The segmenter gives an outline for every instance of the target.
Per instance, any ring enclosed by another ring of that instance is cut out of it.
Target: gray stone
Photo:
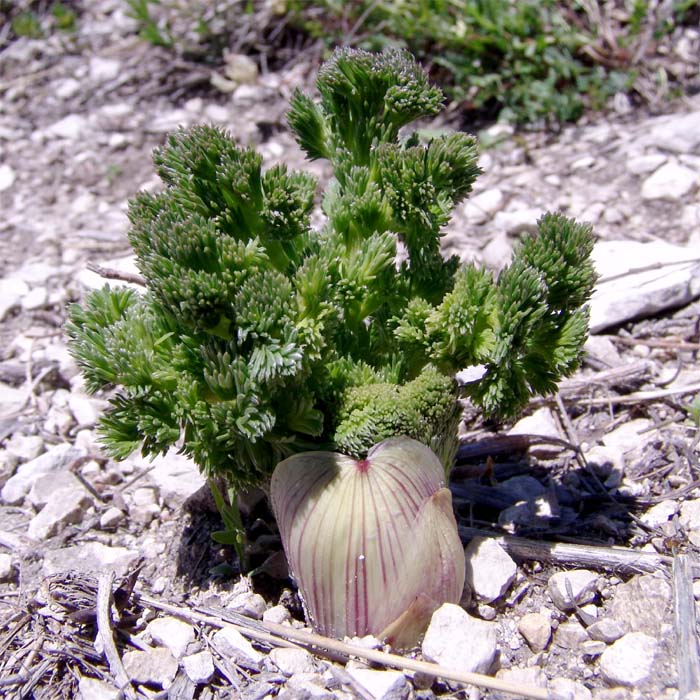
[[[499,271],[509,264],[512,258],[513,246],[506,232],[501,232],[495,234],[481,252],[481,259],[484,265],[494,270]]]
[[[537,231],[537,221],[541,216],[544,211],[540,208],[532,208],[528,209],[507,212],[501,211],[496,214],[493,220],[493,224],[496,229],[500,229],[511,235],[515,235],[525,233],[532,233]]]
[[[291,615],[288,609],[282,605],[276,605],[264,611],[262,615],[262,619],[264,622],[268,622],[276,624],[282,624],[291,620]]]
[[[29,523],[27,534],[33,540],[42,541],[56,534],[67,525],[81,522],[86,511],[94,503],[92,498],[82,487],[78,489],[66,488],[55,491],[41,510]]]
[[[22,309],[26,311],[31,311],[43,308],[48,304],[48,290],[43,285],[32,289],[22,298],[21,303]]]
[[[44,450],[44,439],[39,435],[24,435],[20,433],[14,433],[10,439],[5,443],[5,449],[20,461],[25,462],[37,458]]]
[[[651,420],[640,418],[625,422],[617,428],[607,433],[603,436],[602,441],[605,446],[616,450],[624,454],[638,448],[642,439],[642,435],[646,432],[651,425]]]
[[[206,484],[206,479],[193,461],[180,454],[172,448],[166,455],[154,458],[151,463],[154,468],[149,474],[149,479],[158,486],[161,499],[170,507],[179,507],[190,497]]]
[[[561,677],[552,679],[548,685],[550,691],[564,697],[568,697],[572,700],[592,700],[592,693],[587,687],[580,682]]]
[[[410,694],[410,687],[405,675],[401,671],[389,670],[377,670],[362,668],[358,668],[348,663],[346,667],[347,672],[353,678],[376,700],[406,700]]]
[[[52,86],[53,94],[61,100],[67,100],[73,97],[79,93],[81,89],[81,82],[73,78],[66,78],[60,80],[54,81]]]
[[[700,499],[691,499],[681,503],[680,508],[679,522],[687,534],[691,543],[697,546],[700,542]]]
[[[257,667],[262,661],[264,656],[255,650],[248,640],[243,637],[238,630],[228,624],[215,633],[212,638],[212,643],[218,652],[222,654],[225,658],[230,658],[240,663]]]
[[[543,670],[537,667],[520,668],[516,667],[505,669],[500,669],[496,674],[496,678],[521,686],[543,688],[547,688],[547,678]]]
[[[628,172],[634,175],[645,175],[653,172],[663,165],[667,160],[667,156],[659,153],[653,153],[649,154],[636,156],[628,159],[626,164]]]
[[[645,243],[629,241],[598,241],[594,247],[593,258],[596,270],[600,276],[590,303],[590,330],[595,333],[639,316],[653,315],[668,308],[674,308],[687,304],[700,293],[700,263],[692,261],[694,257],[687,246],[674,245],[661,240]]]
[[[264,598],[259,594],[248,591],[234,596],[230,602],[226,605],[227,609],[232,610],[240,614],[256,619],[262,619],[263,614],[267,608],[267,604]]]
[[[517,571],[517,567],[514,561],[493,538],[483,537],[475,537],[469,543],[465,550],[466,564],[466,583],[480,600],[489,603],[498,599],[506,593],[515,578]]]
[[[192,121],[193,115],[185,109],[176,108],[169,111],[158,112],[149,123],[145,124],[144,128],[146,132],[158,134],[167,133],[175,130],[179,127],[184,127],[189,125]]]
[[[137,650],[125,652],[123,656],[124,669],[130,678],[137,683],[157,685],[166,690],[170,687],[178,671],[178,663],[169,650],[164,648],[157,648],[146,651]]]
[[[108,530],[117,528],[125,520],[126,516],[124,512],[117,507],[111,506],[100,516],[100,528]]]
[[[661,636],[662,628],[668,621],[672,605],[672,593],[670,585],[662,578],[651,575],[639,575],[634,577],[627,582],[616,587],[615,594],[609,604],[609,613],[623,628],[627,632],[640,632],[653,636]]]
[[[0,420],[7,419],[11,419],[15,418],[27,404],[27,391],[19,389],[0,383]]]
[[[19,307],[22,299],[29,291],[29,286],[23,280],[15,278],[4,278],[0,280],[0,321],[4,320],[10,311]]]
[[[39,456],[20,466],[15,474],[6,483],[0,493],[3,501],[9,505],[19,505],[37,480],[47,474],[65,469],[76,459],[84,455],[83,451],[77,449],[67,443],[61,443],[51,448]]]
[[[71,491],[85,493],[85,489],[74,473],[68,470],[60,470],[53,473],[47,474],[40,477],[36,480],[29,492],[27,497],[32,506],[37,510],[41,510],[53,497],[57,491]]]
[[[123,697],[121,691],[113,685],[97,679],[84,676],[79,678],[78,688],[80,696],[80,700],[119,700]]]
[[[334,700],[335,696],[333,692],[329,691],[323,678],[320,674],[314,673],[301,673],[293,675],[287,682],[286,688],[297,693],[310,700]],[[300,696],[291,694],[290,698],[295,698]]]
[[[644,513],[640,516],[640,520],[649,527],[653,528],[658,527],[665,523],[678,512],[678,503],[671,500],[667,500],[659,503],[651,507]]]
[[[270,651],[269,657],[282,674],[288,677],[298,673],[313,673],[317,671],[313,656],[306,649],[278,647]]]
[[[615,344],[612,341],[609,336],[597,335],[590,335],[587,339],[584,345],[584,349],[588,355],[606,364],[611,367],[615,367],[622,364],[622,359]]]
[[[503,192],[497,188],[492,188],[479,193],[470,197],[464,208],[464,212],[470,222],[477,223],[484,223],[489,220],[492,216],[502,208],[504,200]]]
[[[120,574],[124,574],[136,561],[139,557],[139,552],[125,547],[110,547],[99,542],[88,542],[60,549],[47,551],[43,559],[43,573],[48,575],[72,569],[81,572],[98,572],[111,569]]]
[[[467,612],[457,605],[445,603],[434,613],[422,644],[422,653],[425,658],[454,670],[470,672],[487,673],[495,660],[497,650],[496,635],[496,625],[471,616]]]
[[[99,83],[107,82],[113,80],[118,76],[122,69],[122,65],[120,61],[113,59],[109,59],[96,56],[91,56],[89,63],[89,76],[92,81]]]
[[[598,575],[594,572],[583,569],[557,572],[550,577],[548,583],[548,590],[556,607],[563,611],[570,611],[576,607],[592,601],[596,596]]]
[[[206,650],[198,653],[186,656],[182,660],[183,669],[192,682],[196,684],[204,684],[209,682],[215,673],[215,668],[212,654]]]
[[[581,157],[577,159],[571,163],[570,168],[573,171],[589,169],[596,164],[596,160],[593,156],[587,155]]]
[[[87,126],[87,118],[79,114],[70,114],[48,127],[45,131],[46,136],[50,137],[75,141],[84,136]]]
[[[186,653],[188,645],[195,640],[195,632],[193,626],[187,622],[171,616],[167,616],[154,619],[147,626],[146,630],[155,644],[168,648],[175,658],[180,658]]]
[[[671,161],[662,166],[646,179],[642,185],[641,194],[644,199],[665,199],[675,201],[680,200],[691,192],[696,186],[698,182],[698,176],[695,171],[674,161]]]
[[[7,190],[14,184],[16,177],[14,170],[7,164],[0,164],[0,192]]]
[[[651,636],[638,632],[633,632],[623,636],[605,651],[600,658],[600,669],[606,680],[611,684],[635,687],[647,680],[652,671],[657,652],[658,642]]]
[[[0,582],[7,582],[12,581],[15,579],[17,572],[11,555],[0,552]]]
[[[556,630],[554,636],[554,643],[558,646],[565,649],[576,650],[589,638],[585,628],[576,620],[561,623]]]
[[[90,427],[94,426],[109,404],[106,401],[85,396],[84,395],[71,393],[68,399],[68,405],[78,425],[84,427]]]
[[[258,68],[256,62],[246,55],[227,51],[224,54],[224,72],[227,79],[238,85],[255,83],[258,76]]]
[[[549,618],[542,614],[537,612],[524,615],[518,622],[518,630],[524,638],[531,649],[535,652],[543,651],[549,643],[551,636],[551,624]]]
[[[700,111],[695,111],[682,115],[676,115],[650,120],[651,128],[646,132],[644,140],[648,143],[663,150],[679,153],[690,153],[696,150],[700,143]]]

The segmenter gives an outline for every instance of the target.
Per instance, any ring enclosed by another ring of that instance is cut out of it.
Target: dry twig
[[[130,679],[125,670],[115,644],[112,629],[111,619],[112,585],[114,578],[114,571],[109,571],[101,574],[99,578],[97,602],[97,616],[98,634],[103,646],[104,653],[117,686],[128,700],[136,700],[136,695],[133,690]]]
[[[560,565],[569,565],[599,569],[613,570],[622,573],[657,572],[659,568],[670,567],[673,561],[671,557],[652,552],[640,551],[616,546],[606,547],[574,543],[538,541],[519,537],[504,535],[500,536],[489,531],[460,525],[459,531],[463,540],[469,540],[477,536],[494,538],[514,559],[548,562]],[[700,576],[700,564],[695,564],[692,571],[695,575]]]
[[[142,286],[146,286],[146,281],[144,277],[138,274],[125,271],[121,271],[113,268],[108,268],[92,262],[88,262],[86,267],[91,271],[106,279],[113,279],[135,284]]]
[[[692,693],[700,693],[700,653],[696,631],[696,618],[695,603],[692,586],[691,564],[688,555],[677,555],[673,560],[674,621],[678,650],[677,659],[679,675],[678,691],[680,700],[684,700]]]

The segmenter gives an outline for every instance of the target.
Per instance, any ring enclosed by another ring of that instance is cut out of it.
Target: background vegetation
[[[407,47],[469,117],[543,125],[578,119],[586,109],[603,109],[614,95],[626,94],[633,103],[656,102],[688,88],[665,59],[680,27],[700,24],[700,0],[564,0],[365,0],[122,0],[126,12],[135,19],[142,39],[188,58],[214,66],[223,62],[224,51],[252,56],[263,72],[291,62],[313,47],[318,62],[334,47],[343,44],[373,50],[389,45]],[[70,30],[79,16],[80,3],[19,0],[0,0],[0,14],[5,20],[0,37],[0,45],[16,36],[39,37],[49,31]]]

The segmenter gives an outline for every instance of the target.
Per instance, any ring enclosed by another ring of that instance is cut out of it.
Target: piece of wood
[[[485,530],[460,525],[459,532],[463,542],[477,536],[494,538],[513,558],[521,561],[528,560],[614,571],[630,574],[637,573],[653,573],[662,568],[671,568],[673,558],[653,552],[640,551],[616,546],[607,547],[583,544],[540,541],[506,535],[501,535]],[[700,577],[700,564],[693,564],[692,571],[694,576]]]
[[[131,685],[131,681],[125,670],[115,644],[114,640],[111,620],[112,586],[114,578],[114,571],[110,571],[101,573],[99,578],[97,600],[97,620],[98,632],[109,667],[117,686],[127,700],[136,700],[136,695]]]
[[[692,588],[691,561],[689,555],[677,555],[673,561],[674,622],[677,644],[678,683],[679,699],[684,700],[694,694],[700,693],[700,653],[696,631],[696,617],[695,602]]]

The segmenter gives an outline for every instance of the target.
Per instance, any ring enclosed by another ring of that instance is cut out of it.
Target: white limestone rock
[[[39,478],[47,474],[63,470],[76,459],[83,456],[84,452],[67,443],[61,443],[51,448],[39,456],[20,466],[17,471],[6,483],[3,487],[0,496],[6,505],[19,505]]]
[[[88,122],[87,118],[79,114],[69,114],[45,129],[44,133],[47,137],[75,141],[82,137],[86,131]]]
[[[615,590],[615,594],[609,604],[608,609],[610,616],[620,624],[626,632],[641,632],[656,637],[663,635],[664,626],[668,624],[672,608],[672,588],[664,578],[649,574],[635,576],[625,583],[618,585]]]
[[[137,683],[157,685],[166,690],[171,686],[178,670],[178,662],[167,648],[155,648],[147,651],[136,650],[125,652],[123,656],[124,669],[130,678]]]
[[[7,190],[13,185],[16,179],[16,175],[14,170],[7,164],[0,164],[0,192]]]
[[[550,577],[548,583],[548,590],[553,601],[557,608],[563,611],[573,610],[576,606],[591,602],[596,597],[598,576],[595,572],[584,569],[576,569],[574,570],[557,572]]]
[[[153,458],[151,463],[154,468],[147,477],[158,487],[160,496],[167,506],[173,508],[179,507],[190,497],[206,485],[206,479],[192,460],[179,453],[175,449],[171,449],[167,454]]]
[[[183,669],[190,680],[196,684],[204,684],[209,682],[215,673],[215,668],[212,654],[207,650],[187,656],[183,657],[182,662]]]
[[[564,697],[568,697],[572,700],[592,700],[592,693],[586,686],[579,682],[566,678],[559,677],[551,680],[548,686],[550,691]]]
[[[298,673],[313,673],[317,671],[313,656],[306,649],[278,647],[270,651],[269,657],[282,674],[288,677]]]
[[[595,333],[637,317],[652,315],[669,308],[685,305],[700,294],[700,263],[689,247],[671,244],[661,240],[645,243],[629,240],[619,241],[599,241],[595,244],[592,259],[600,277],[590,302],[590,331]]]
[[[475,537],[469,543],[465,550],[466,564],[466,583],[479,600],[489,603],[501,598],[507,591],[515,578],[517,571],[517,567],[514,561],[507,553],[493,538],[483,537]]]
[[[11,555],[0,551],[0,582],[9,582],[15,579],[17,572]]]
[[[664,164],[668,159],[666,155],[659,153],[651,153],[647,154],[635,156],[628,159],[626,164],[628,172],[634,175],[646,175],[652,173]]]
[[[624,629],[614,618],[605,617],[588,626],[587,631],[588,635],[592,640],[605,642],[607,644],[611,644],[624,635]]]
[[[119,700],[123,697],[121,691],[113,685],[97,679],[84,676],[79,679],[78,687],[80,700]]]
[[[695,188],[698,182],[698,176],[695,171],[675,161],[670,161],[651,174],[642,184],[641,193],[643,199],[651,200],[662,199],[676,201],[681,200]]]
[[[93,505],[93,498],[81,487],[81,489],[65,488],[55,491],[40,512],[30,521],[27,532],[28,537],[37,541],[42,541],[56,534],[67,525],[81,522],[88,508]]]
[[[254,619],[261,619],[267,608],[267,604],[264,598],[259,594],[250,591],[246,591],[234,596],[230,602],[226,606],[227,609],[232,610],[238,613]]]
[[[451,669],[468,672],[487,673],[493,664],[497,652],[496,625],[471,616],[462,608],[453,604],[445,603],[434,613],[422,644],[422,653],[425,658]]]
[[[276,624],[283,624],[291,620],[291,615],[288,609],[282,605],[276,605],[264,611],[262,615],[262,619],[264,622],[268,622]]]
[[[237,662],[257,667],[263,660],[263,655],[253,648],[249,641],[243,637],[239,631],[232,626],[227,625],[217,631],[212,638],[212,643],[218,652],[227,658],[231,658]]]
[[[602,655],[600,659],[600,668],[603,675],[610,684],[636,687],[648,679],[652,672],[658,649],[658,643],[655,638],[640,632],[633,632],[625,635],[610,646]]]
[[[668,117],[660,117],[650,121],[651,127],[646,133],[644,141],[662,150],[678,153],[693,153],[700,145],[700,111],[695,111],[680,115],[672,115]]]
[[[677,501],[667,500],[656,504],[647,509],[640,517],[640,520],[649,527],[653,528],[658,527],[665,523],[678,513],[678,505]]]
[[[92,573],[111,569],[122,576],[133,565],[140,556],[138,551],[129,549],[125,547],[111,547],[99,542],[89,542],[55,550],[48,550],[43,559],[43,572],[45,576],[68,570],[75,570],[81,572]]]
[[[356,667],[348,663],[346,670],[350,676],[356,680],[376,700],[406,700],[410,694],[410,687],[405,675],[401,671],[389,670],[376,670]]]
[[[0,279],[0,321],[4,320],[7,315],[13,310],[20,306],[22,298],[29,292],[29,286],[22,280],[14,277]]]
[[[186,653],[188,645],[195,640],[195,632],[192,625],[180,619],[170,616],[153,619],[147,626],[146,631],[154,643],[160,646],[167,647],[175,658],[180,658]]]

